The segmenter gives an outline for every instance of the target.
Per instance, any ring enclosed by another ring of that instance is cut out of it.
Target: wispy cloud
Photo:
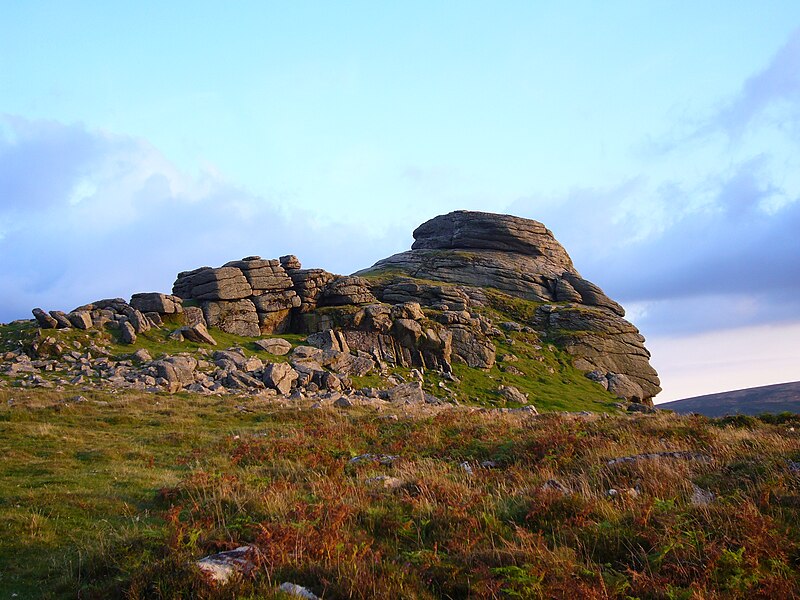
[[[700,331],[800,319],[800,200],[797,153],[800,136],[785,133],[800,132],[800,29],[795,31],[764,68],[747,79],[733,97],[721,102],[711,114],[697,119],[690,134],[663,143],[645,159],[656,168],[611,187],[575,189],[549,203],[534,197],[518,200],[510,210],[545,221],[571,252],[579,269],[625,303],[634,303],[637,323],[651,333]],[[691,154],[717,153],[715,161],[698,160],[691,174],[660,168],[680,153],[682,165],[691,164]],[[744,135],[751,141],[739,144]]]
[[[206,264],[215,265],[253,253],[269,257],[295,252],[308,265],[346,273],[368,265],[384,255],[381,246],[393,244],[396,236],[372,241],[362,227],[328,223],[297,207],[288,214],[271,201],[232,184],[210,168],[195,175],[185,174],[145,140],[90,130],[83,126],[5,117],[0,134],[0,321],[27,316],[34,305],[67,309],[99,297],[127,296],[134,292],[155,289],[168,292],[177,272]]]

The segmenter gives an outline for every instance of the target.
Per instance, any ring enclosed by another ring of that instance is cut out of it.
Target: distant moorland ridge
[[[711,417],[740,414],[749,415],[757,415],[767,413],[778,413],[785,412],[800,413],[800,382],[791,382],[718,393],[678,400],[659,404],[658,408],[672,410],[681,414],[696,413]]]

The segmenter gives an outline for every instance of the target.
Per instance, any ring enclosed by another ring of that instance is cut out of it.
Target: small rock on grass
[[[227,583],[236,572],[246,576],[251,574],[255,568],[255,565],[251,558],[256,549],[252,546],[242,546],[233,550],[222,552],[204,557],[195,563],[197,566],[212,583],[223,584]]]
[[[279,586],[279,590],[290,595],[307,600],[319,600],[319,597],[305,587],[289,582],[284,582]]]

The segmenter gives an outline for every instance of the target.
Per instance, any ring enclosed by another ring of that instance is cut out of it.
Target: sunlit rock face
[[[404,293],[425,305],[443,308],[457,295],[467,305],[481,300],[481,290],[492,289],[541,304],[527,324],[547,334],[575,357],[575,366],[587,372],[597,372],[620,396],[630,400],[648,401],[660,391],[659,378],[649,362],[650,355],[638,330],[624,318],[624,309],[593,283],[580,276],[567,252],[544,225],[536,221],[513,216],[469,211],[457,211],[428,220],[415,230],[412,249],[384,259],[356,274],[364,276],[387,274],[394,276],[382,278],[374,291],[379,299],[395,298]],[[457,286],[435,286],[436,281]]]

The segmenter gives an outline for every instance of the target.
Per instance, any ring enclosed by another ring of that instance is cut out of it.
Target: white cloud
[[[216,265],[254,253],[269,257],[296,253],[306,265],[347,273],[362,268],[391,252],[399,237],[393,230],[384,238],[378,236],[387,230],[372,232],[359,225],[333,224],[297,206],[287,213],[269,201],[227,182],[211,168],[191,177],[178,169],[155,148],[143,140],[89,130],[82,126],[6,118],[0,145],[0,227],[5,233],[0,239],[0,320],[27,317],[32,306],[67,309],[100,297],[127,296],[134,292],[150,290],[169,291],[177,272],[206,264]]]

